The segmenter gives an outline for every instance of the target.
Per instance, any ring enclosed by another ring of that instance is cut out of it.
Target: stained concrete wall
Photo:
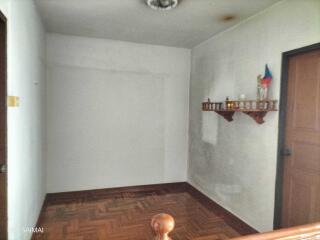
[[[250,118],[244,114],[236,113],[233,122],[228,122],[213,112],[201,112],[201,102],[209,97],[214,101],[224,101],[227,95],[232,99],[237,99],[240,94],[245,93],[249,99],[256,99],[256,75],[264,73],[264,66],[267,62],[274,76],[270,97],[279,100],[280,86],[281,56],[282,52],[309,45],[320,41],[320,0],[287,0],[279,3],[251,18],[203,43],[192,50],[192,64],[190,106],[190,136],[189,181],[217,202],[255,228],[260,231],[273,229],[273,222],[278,126],[278,113],[270,113],[266,116],[264,125],[258,125]]]

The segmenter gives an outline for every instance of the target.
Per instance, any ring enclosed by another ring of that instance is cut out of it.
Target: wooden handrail
[[[174,218],[170,215],[168,214],[162,213],[154,216],[151,221],[151,226],[156,235],[157,236],[153,239],[156,240],[173,240],[167,235],[174,229],[175,223]]]
[[[320,239],[320,223],[316,223],[314,224],[304,225],[295,227],[277,230],[265,233],[256,234],[235,238],[231,239],[234,240],[299,240],[311,240]]]
[[[317,223],[305,225],[289,228],[282,229],[269,232],[250,235],[234,238],[231,240],[320,240],[320,222]],[[151,226],[156,235],[155,240],[173,240],[167,235],[174,229],[175,223],[173,217],[167,214],[163,213],[154,216],[151,222]]]

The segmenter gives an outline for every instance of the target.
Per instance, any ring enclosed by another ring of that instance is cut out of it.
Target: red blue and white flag
[[[265,74],[262,80],[261,79],[261,84],[263,87],[267,87],[271,84],[273,77],[272,79],[272,75],[269,69],[267,64],[266,63],[265,70]]]

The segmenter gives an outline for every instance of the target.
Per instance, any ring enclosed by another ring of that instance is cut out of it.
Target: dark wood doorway
[[[7,240],[7,179],[7,102],[7,46],[6,42],[7,38],[7,24],[5,16],[0,12],[0,203],[0,240]]]
[[[320,221],[320,116],[320,44],[316,44],[311,46],[284,53],[283,55],[282,78],[281,95],[279,141],[277,181],[276,192],[275,219],[274,224],[275,228],[279,228],[290,227]]]

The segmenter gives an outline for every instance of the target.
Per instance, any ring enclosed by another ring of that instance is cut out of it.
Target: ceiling
[[[280,0],[181,0],[178,7],[170,11],[159,11],[153,10],[147,7],[144,0],[35,0],[48,32],[99,38],[103,38],[134,42],[178,47],[191,48],[220,32],[257,13],[279,1]],[[223,17],[227,15],[234,15],[235,19],[228,21],[223,21]]]

